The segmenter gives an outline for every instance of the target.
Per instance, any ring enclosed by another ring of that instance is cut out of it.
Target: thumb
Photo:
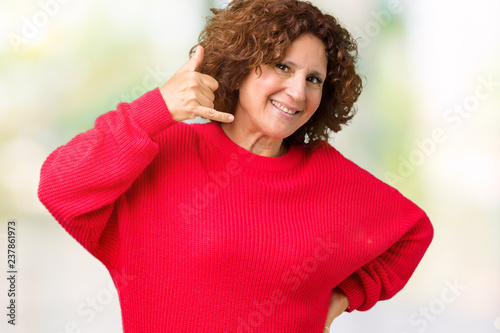
[[[181,69],[183,71],[196,71],[197,69],[201,64],[203,60],[204,56],[204,50],[202,46],[198,45],[195,50],[195,52],[191,58],[185,63]]]

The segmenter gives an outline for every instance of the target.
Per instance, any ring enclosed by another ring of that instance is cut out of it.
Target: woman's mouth
[[[285,113],[290,115],[294,115],[300,111],[292,110],[291,110],[279,103],[273,100],[271,100],[271,102],[275,107],[279,109]]]

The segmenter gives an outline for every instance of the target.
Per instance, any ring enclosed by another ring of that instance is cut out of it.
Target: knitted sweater
[[[326,318],[331,292],[337,286],[345,292],[350,302],[350,310],[369,310],[378,301],[392,297],[406,284],[431,242],[433,229],[425,213],[396,190],[382,182],[344,157],[326,142],[311,154],[301,146],[291,146],[286,155],[279,157],[258,156],[240,147],[226,136],[219,123],[187,124],[173,119],[159,91],[155,88],[132,103],[120,103],[116,109],[98,117],[94,128],[79,135],[52,153],[42,165],[39,198],[55,218],[78,242],[107,267],[119,294],[124,332],[322,332]]]

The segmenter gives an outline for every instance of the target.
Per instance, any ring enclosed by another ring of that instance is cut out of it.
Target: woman
[[[132,103],[120,103],[116,109],[97,118],[94,128],[77,136],[51,154],[42,167],[39,195],[41,201],[68,232],[108,268],[119,293],[124,332],[327,332],[333,319],[345,311],[368,310],[378,301],[392,297],[406,284],[430,243],[434,231],[425,213],[398,192],[345,158],[327,142],[329,132],[338,132],[353,115],[355,102],[361,91],[361,80],[355,71],[356,47],[348,32],[331,16],[322,13],[309,3],[295,1],[235,0],[209,20],[192,58],[160,88],[147,93]],[[181,121],[198,116],[213,120],[206,124],[186,124]]]

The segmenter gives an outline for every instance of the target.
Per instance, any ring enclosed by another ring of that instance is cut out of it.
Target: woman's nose
[[[289,80],[288,85],[286,89],[287,94],[295,101],[298,102],[303,102],[306,98],[306,82],[304,78],[301,78],[297,76],[298,77],[294,77]]]

